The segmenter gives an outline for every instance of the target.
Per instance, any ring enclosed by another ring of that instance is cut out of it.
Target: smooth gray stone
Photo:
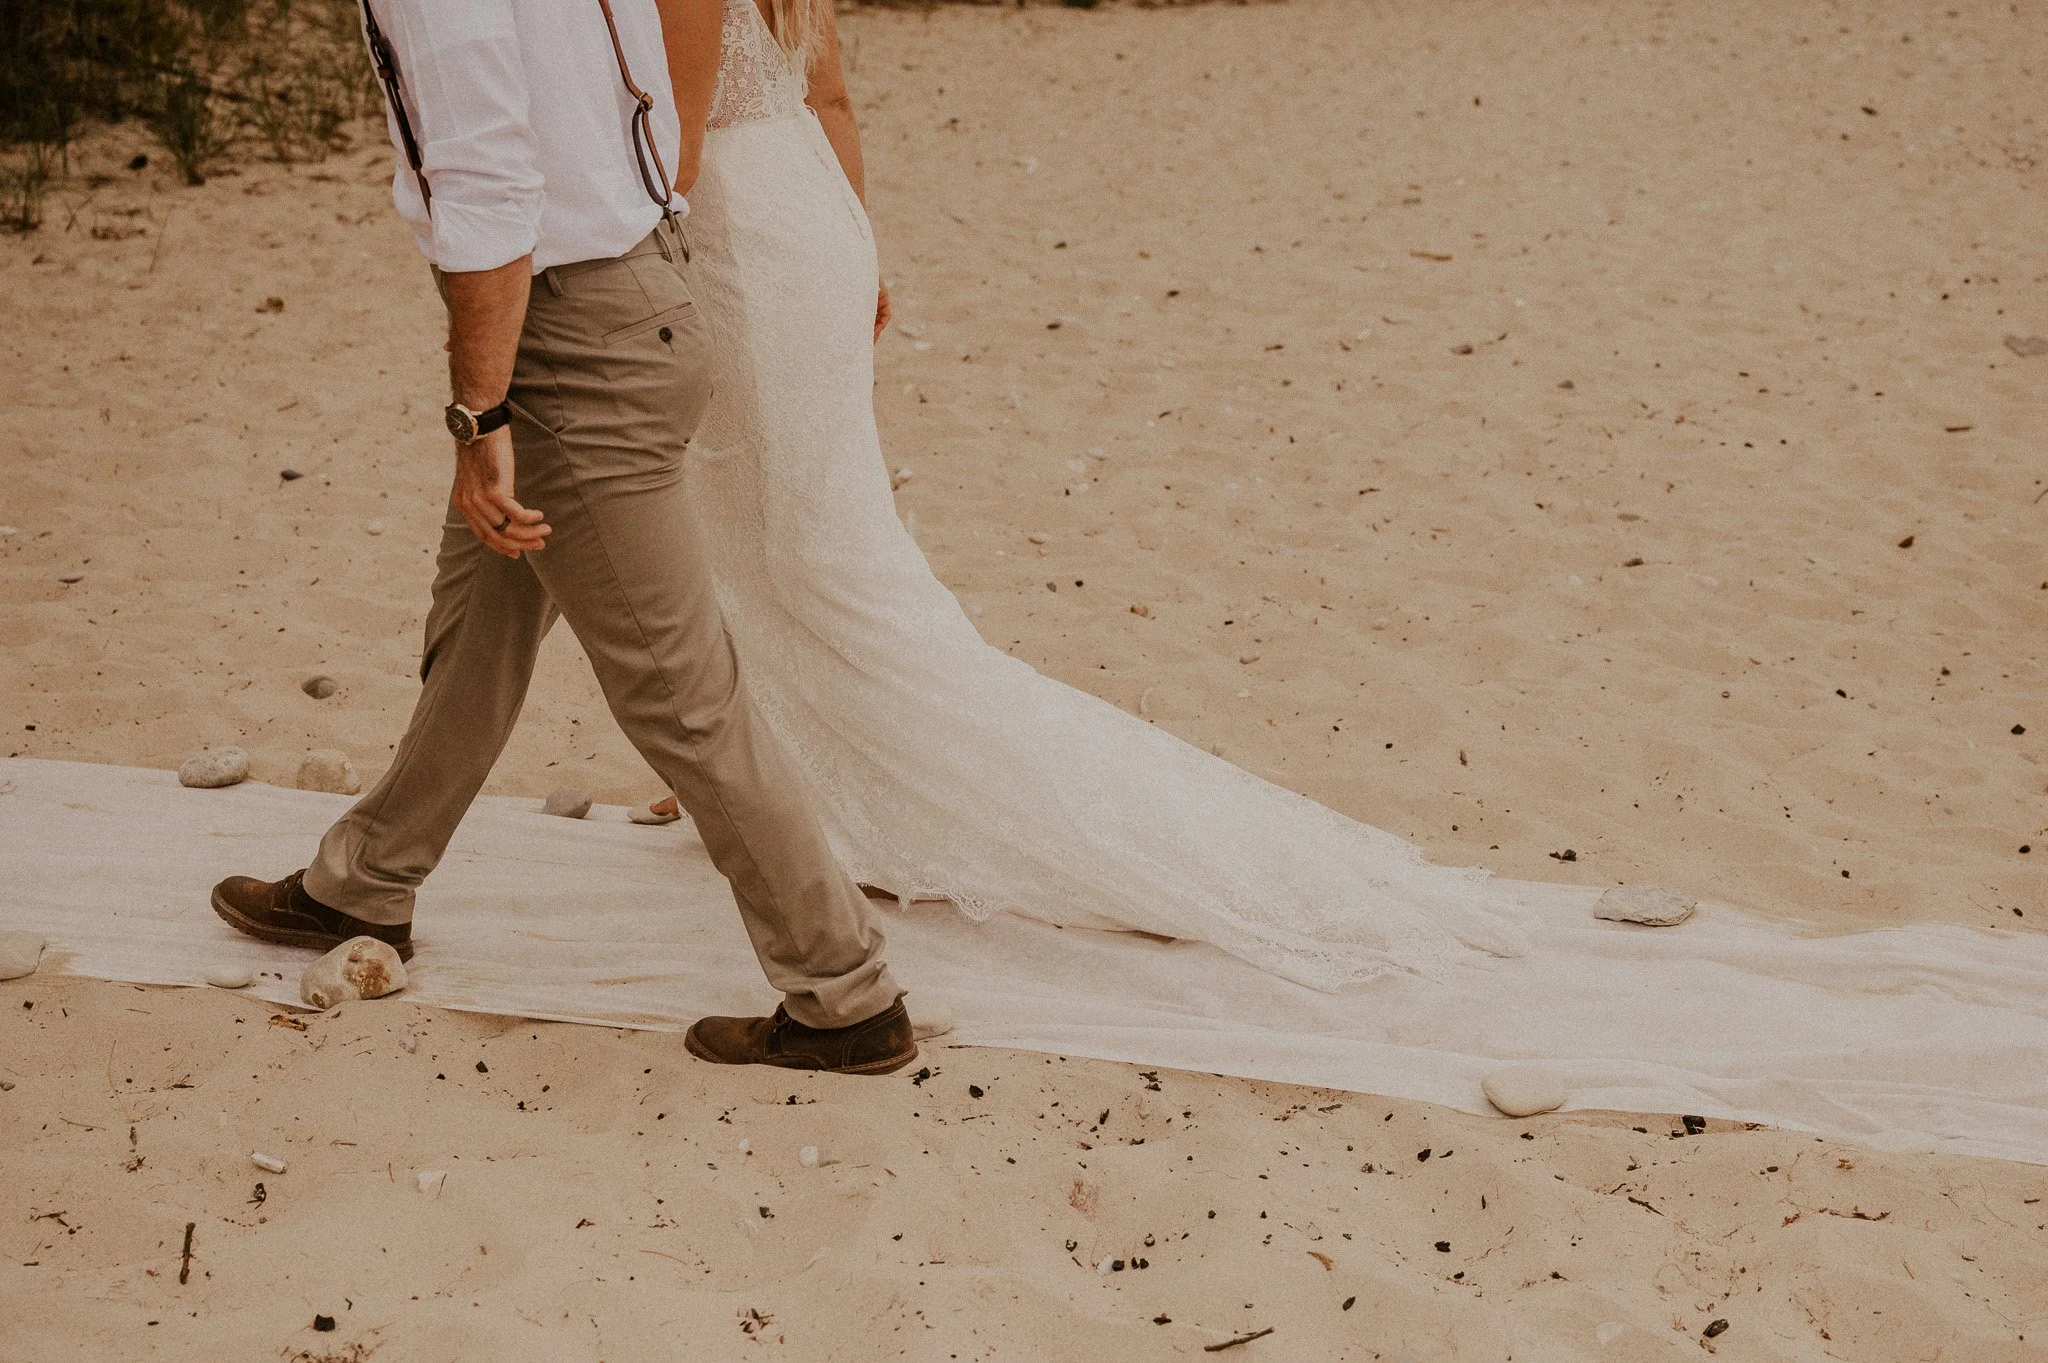
[[[187,759],[179,766],[178,775],[181,785],[194,788],[217,788],[235,785],[246,779],[249,773],[249,758],[244,750],[232,747],[205,750]]]
[[[312,1008],[329,1009],[345,1001],[377,998],[407,987],[407,972],[395,948],[374,937],[359,936],[343,943],[307,967],[301,976],[301,999]]]
[[[1602,893],[1593,911],[1596,918],[1655,926],[1674,926],[1691,917],[1698,903],[1694,898],[1679,891],[1659,886],[1616,886]]]
[[[1563,1106],[1569,1095],[1563,1079],[1558,1073],[1540,1065],[1520,1065],[1493,1071],[1482,1080],[1483,1093],[1493,1106],[1507,1116],[1520,1118],[1551,1111]]]
[[[26,976],[36,972],[46,940],[39,934],[23,931],[0,933],[0,980],[9,980]]]
[[[315,699],[326,699],[335,694],[339,687],[332,677],[321,674],[310,677],[303,682],[301,689],[309,696]]]
[[[583,819],[592,807],[592,798],[587,792],[573,788],[563,788],[552,792],[544,802],[541,812],[545,814],[574,819]]]
[[[358,794],[362,788],[360,779],[347,755],[340,750],[327,749],[313,751],[302,761],[297,774],[298,789],[350,795]]]

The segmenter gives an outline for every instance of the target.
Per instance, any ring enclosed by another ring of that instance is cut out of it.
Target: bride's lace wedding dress
[[[984,641],[898,519],[874,417],[872,329],[878,270],[869,222],[804,97],[804,82],[749,0],[727,0],[723,65],[687,230],[699,263],[699,300],[714,334],[714,399],[692,444],[688,475],[730,631],[755,700],[814,781],[836,849],[851,873],[904,899],[945,898],[976,919],[1005,911],[1064,925],[1127,929],[1206,942],[1303,984],[1336,989],[1394,969],[1431,969],[1479,950],[1517,954],[1518,887],[1478,872],[1429,866],[1413,845],[1264,781],[1094,697],[1043,676]]]

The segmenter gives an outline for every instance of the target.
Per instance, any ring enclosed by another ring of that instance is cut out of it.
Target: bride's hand
[[[881,283],[879,287],[874,330],[874,337],[876,342],[889,324],[892,316],[889,293],[886,283]]]

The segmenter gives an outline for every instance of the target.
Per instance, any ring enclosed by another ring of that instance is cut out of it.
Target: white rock
[[[563,788],[554,791],[546,799],[540,812],[544,814],[573,819],[583,819],[592,807],[592,798],[586,791],[573,788]]]
[[[367,533],[374,536],[383,534],[387,526],[380,520],[371,520],[365,524],[364,528]]]
[[[298,770],[296,783],[299,789],[349,795],[358,794],[362,788],[360,779],[347,754],[335,748],[312,751],[303,761]]]
[[[177,770],[181,785],[194,788],[217,788],[235,785],[246,779],[249,773],[249,758],[244,750],[232,747],[205,750],[186,759]]]
[[[421,1170],[416,1173],[416,1185],[419,1192],[437,1192],[443,1185],[446,1177],[446,1170]]]
[[[919,1001],[915,1008],[910,1008],[914,1039],[922,1041],[952,1032],[956,1026],[956,1019],[950,1007],[938,1000]]]
[[[282,1174],[286,1172],[288,1167],[286,1161],[278,1157],[259,1151],[251,1151],[250,1158],[253,1164],[269,1173]]]
[[[317,674],[306,679],[301,685],[302,692],[315,699],[325,699],[334,695],[338,689],[338,685],[333,678],[324,674]]]
[[[739,1142],[738,1147],[739,1151],[744,1155],[751,1155],[752,1151],[750,1138],[742,1138]]]
[[[29,975],[36,971],[46,942],[41,935],[24,931],[0,933],[0,980],[9,980]]]
[[[1483,1079],[1482,1088],[1487,1100],[1506,1116],[1521,1118],[1551,1111],[1563,1106],[1569,1095],[1563,1079],[1557,1072],[1538,1065],[1518,1065],[1494,1071]]]
[[[416,1036],[408,1034],[399,1040],[399,1047],[408,1054],[417,1052],[418,1040]]]
[[[1696,899],[1679,891],[1657,886],[1614,886],[1602,894],[1593,911],[1596,918],[1655,926],[1671,926],[1681,923],[1691,916],[1696,907]]]
[[[301,979],[300,995],[306,1005],[325,1010],[349,1000],[372,999],[403,989],[407,983],[406,969],[393,946],[373,937],[360,936],[344,942],[306,968]]]
[[[245,988],[253,982],[254,974],[249,968],[235,965],[220,965],[208,969],[204,975],[204,982],[211,986],[229,990]]]
[[[802,1167],[813,1168],[819,1164],[820,1154],[818,1148],[814,1146],[806,1146],[801,1148],[798,1154],[799,1162]]]

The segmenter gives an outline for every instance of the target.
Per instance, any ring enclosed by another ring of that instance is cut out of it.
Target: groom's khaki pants
[[[319,901],[372,923],[410,922],[416,888],[435,867],[517,721],[540,644],[560,612],[588,654],[617,723],[690,814],[715,864],[728,878],[762,967],[795,1019],[814,1028],[849,1025],[886,1009],[900,993],[881,958],[882,939],[860,890],[834,860],[800,774],[746,697],[681,482],[684,445],[709,399],[707,327],[691,301],[681,229],[667,222],[623,258],[553,268],[535,277],[512,387],[517,496],[553,526],[546,549],[513,561],[485,549],[452,509],[444,526],[422,667],[424,689],[389,771],[325,837],[304,886]]]

